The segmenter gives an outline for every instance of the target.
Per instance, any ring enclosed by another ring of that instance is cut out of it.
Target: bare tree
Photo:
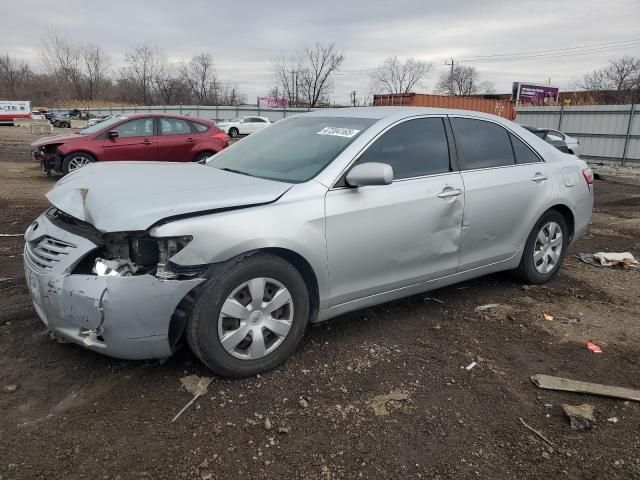
[[[163,52],[156,46],[152,46],[144,44],[139,44],[132,47],[130,51],[125,54],[126,67],[121,73],[121,77],[126,77],[128,83],[135,86],[138,93],[138,97],[144,105],[150,104],[152,98],[153,76],[156,65],[159,57],[163,56]]]
[[[81,52],[86,74],[86,90],[87,98],[92,101],[96,99],[106,85],[109,79],[110,59],[102,48],[91,44],[83,46]]]
[[[0,94],[10,98],[15,99],[19,92],[23,90],[30,78],[32,73],[29,66],[26,62],[13,58],[6,53],[0,56],[0,85],[1,89]]]
[[[429,76],[434,66],[429,62],[412,58],[408,58],[403,62],[397,57],[389,57],[378,67],[371,72],[370,77],[375,87],[382,93],[394,94],[399,93],[409,93],[416,87],[420,87],[422,83]]]
[[[628,101],[636,101],[640,96],[640,58],[628,56],[624,56],[616,60],[610,60],[608,66],[591,72],[585,75],[581,84],[581,87],[587,90],[598,92],[616,91],[622,93],[624,99]]]
[[[481,82],[479,74],[475,67],[455,65],[452,70],[448,70],[440,75],[438,82],[435,89],[437,93],[454,96],[468,96],[483,93],[491,93],[493,90],[493,85],[489,82]]]
[[[184,63],[179,66],[180,75],[185,84],[188,86],[196,101],[200,105],[205,104],[208,100],[213,99],[214,103],[219,103],[217,99],[219,87],[219,83],[215,74],[213,56],[207,52],[203,52],[191,58],[188,63]]]
[[[42,37],[41,56],[46,71],[57,78],[62,91],[70,84],[76,98],[83,99],[83,78],[82,49],[80,45],[71,40],[68,36],[52,32]]]
[[[301,104],[310,107],[315,107],[323,103],[328,103],[330,93],[333,87],[331,75],[338,71],[344,60],[344,55],[336,49],[335,43],[325,45],[317,43],[312,47],[306,47],[291,58],[281,57],[272,60],[272,67],[277,87],[289,101],[293,105],[297,106]]]

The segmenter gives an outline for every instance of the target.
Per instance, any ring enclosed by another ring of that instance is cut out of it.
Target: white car
[[[549,129],[539,129],[546,132],[546,137],[551,140],[559,140],[564,142],[567,146],[569,153],[579,156],[580,150],[580,146],[577,138],[568,135],[557,130]]]
[[[233,138],[237,137],[239,135],[246,135],[257,131],[270,125],[271,123],[269,119],[265,117],[250,116],[236,118],[230,121],[216,122],[216,126]]]

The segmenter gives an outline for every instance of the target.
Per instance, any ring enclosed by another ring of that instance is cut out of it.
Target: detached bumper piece
[[[98,352],[122,359],[141,359],[164,358],[171,355],[172,349],[168,335],[171,318],[179,303],[190,291],[204,280],[200,278],[181,280],[163,280],[149,274],[135,275],[107,275],[73,274],[74,268],[99,246],[88,239],[54,225],[45,215],[41,215],[29,228],[25,235],[25,273],[35,309],[45,325],[58,336]]]

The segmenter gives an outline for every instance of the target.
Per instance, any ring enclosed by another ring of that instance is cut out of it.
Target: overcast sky
[[[364,94],[370,83],[367,72],[389,56],[412,57],[432,61],[435,68],[423,91],[430,92],[448,56],[477,68],[482,79],[494,83],[497,92],[509,92],[513,81],[548,82],[567,90],[587,71],[604,66],[608,59],[626,55],[640,55],[640,1],[636,0],[437,1],[401,0],[324,0],[320,2],[261,0],[217,2],[202,0],[108,1],[104,2],[67,0],[59,2],[49,0],[9,1],[0,2],[1,31],[0,52],[23,58],[37,67],[41,35],[49,30],[66,33],[78,41],[88,41],[101,46],[109,53],[116,68],[123,63],[126,50],[134,43],[158,44],[173,60],[181,60],[203,51],[214,54],[218,76],[236,83],[252,102],[257,95],[264,95],[273,84],[270,62],[273,57],[292,54],[297,48],[317,42],[333,42],[346,54],[342,70],[336,77],[332,99],[339,103],[347,103],[351,89]],[[547,51],[534,58],[515,61],[493,56],[489,61],[471,60],[471,57]],[[574,54],[587,49],[556,50],[595,45],[588,54]]]

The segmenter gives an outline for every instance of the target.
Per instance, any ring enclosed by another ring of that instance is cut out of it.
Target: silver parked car
[[[126,359],[168,358],[184,337],[195,354],[212,370],[226,376],[247,376],[276,367],[294,351],[310,322],[319,322],[351,311],[495,272],[510,269],[527,282],[544,283],[556,275],[571,241],[586,230],[593,204],[592,172],[583,161],[563,153],[516,124],[496,116],[458,110],[380,107],[316,111],[283,120],[210,158],[206,164],[133,162],[95,163],[60,180],[47,196],[53,205],[26,230],[25,271],[35,308],[41,319],[55,334],[99,352]]]

